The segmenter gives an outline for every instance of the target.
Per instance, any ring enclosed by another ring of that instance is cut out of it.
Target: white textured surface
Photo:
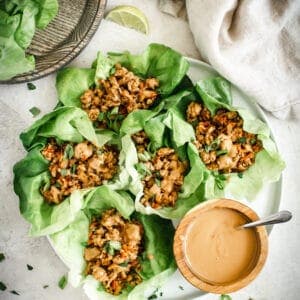
[[[34,120],[28,111],[33,105],[41,108],[43,113],[50,111],[56,103],[55,85],[55,74],[34,82],[37,87],[35,91],[29,91],[25,84],[9,86],[0,86],[0,134],[1,138],[0,157],[0,252],[4,253],[6,258],[0,265],[0,280],[6,284],[9,290],[17,290],[21,296],[13,295],[6,291],[0,293],[0,300],[20,299],[29,300],[87,300],[81,290],[67,286],[63,291],[58,288],[57,283],[60,277],[68,271],[54,253],[45,238],[27,238],[28,225],[21,217],[18,210],[18,200],[12,189],[12,165],[26,154],[18,139],[18,134]],[[283,187],[282,209],[290,209],[294,214],[293,220],[287,224],[275,226],[270,237],[270,244],[269,257],[266,265],[259,277],[248,287],[232,295],[233,300],[247,300],[251,297],[255,300],[290,300],[299,299],[300,285],[300,254],[299,249],[300,223],[299,219],[300,207],[298,196],[300,192],[299,180],[300,176],[300,121],[280,121],[270,117],[271,124],[277,138],[280,150],[287,164],[284,174]],[[136,52],[142,51],[149,42],[159,42],[164,43],[178,50],[188,56],[200,58],[187,25],[183,20],[173,18],[159,12],[156,1],[151,0],[143,1],[109,1],[108,9],[117,4],[132,4],[141,8],[146,14],[149,19],[151,32],[148,37],[109,22],[103,21],[99,29],[89,45],[71,65],[86,66],[92,62],[98,49],[105,51],[118,51],[126,49]],[[216,300],[220,298],[215,295],[206,295],[202,299]],[[31,272],[27,270],[26,263],[35,267]],[[178,293],[184,293],[178,287],[174,286]],[[48,289],[43,289],[43,285],[49,285]]]

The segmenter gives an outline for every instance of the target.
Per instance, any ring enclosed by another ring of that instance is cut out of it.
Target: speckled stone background
[[[7,285],[7,290],[0,293],[0,300],[20,299],[25,300],[82,300],[87,299],[81,289],[77,289],[67,286],[63,291],[58,288],[57,283],[60,277],[66,273],[67,269],[55,254],[45,237],[37,238],[29,238],[27,234],[29,226],[19,214],[17,196],[13,193],[12,182],[12,168],[14,163],[23,157],[25,153],[18,138],[20,132],[35,120],[28,111],[33,106],[39,107],[43,114],[50,111],[56,103],[55,82],[55,74],[34,82],[37,89],[29,92],[25,84],[6,86],[0,86],[0,133],[1,139],[0,160],[0,252],[4,253],[6,258],[0,265],[0,280]],[[290,223],[276,226],[271,233],[269,255],[267,263],[261,274],[252,284],[238,292],[231,295],[234,300],[247,300],[251,298],[255,300],[295,300],[300,298],[300,223],[299,219],[300,209],[300,121],[280,121],[269,116],[270,123],[276,136],[279,148],[287,164],[283,179],[283,191],[281,209],[290,209],[295,216]],[[118,1],[109,1],[107,9],[119,4],[130,4],[140,7],[148,17],[150,25],[150,34],[146,36],[106,21],[102,22],[96,34],[88,46],[72,64],[78,66],[88,66],[93,60],[98,50],[105,51],[118,51],[126,49],[135,52],[141,51],[150,42],[159,42],[164,43],[191,57],[200,58],[187,24],[184,20],[175,18],[161,13],[158,9],[157,1],[151,0],[140,1],[136,0]],[[216,300],[220,298],[216,295],[207,294],[200,299]],[[20,292],[19,296],[8,293],[11,289]],[[26,263],[34,266],[32,271],[27,270]],[[50,286],[44,289],[44,285]]]

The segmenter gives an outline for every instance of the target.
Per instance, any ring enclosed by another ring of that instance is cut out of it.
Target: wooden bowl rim
[[[255,229],[258,240],[258,248],[257,261],[253,268],[248,274],[237,281],[222,285],[215,285],[202,280],[192,273],[187,264],[184,257],[182,237],[186,231],[189,225],[196,217],[200,213],[213,208],[227,208],[239,211],[241,213],[252,221],[258,220],[259,218],[255,211],[243,203],[231,199],[221,198],[217,199],[209,200],[196,206],[187,213],[180,222],[175,233],[173,247],[174,254],[179,270],[184,277],[188,281],[197,288],[210,293],[222,294],[234,292],[244,287],[256,278],[262,269],[266,261],[268,252],[268,235],[265,226],[256,227]]]

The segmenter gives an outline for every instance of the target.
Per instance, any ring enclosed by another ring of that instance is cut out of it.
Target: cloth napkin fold
[[[290,117],[300,118],[300,1],[276,0],[246,0],[242,1],[234,0],[186,0],[186,7],[189,23],[196,44],[204,61],[208,62],[222,75],[254,99],[257,103],[277,117],[283,119]],[[161,2],[171,2],[165,0]]]

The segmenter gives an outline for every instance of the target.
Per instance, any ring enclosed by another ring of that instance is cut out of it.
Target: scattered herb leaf
[[[75,164],[74,163],[71,167],[71,173],[74,174],[76,173],[77,165]]]
[[[123,267],[127,267],[128,266],[128,262],[123,262],[125,263],[120,263],[119,266]]]
[[[239,144],[240,143],[242,144],[246,143],[246,137],[242,137],[237,140]]]
[[[72,158],[74,154],[74,150],[72,145],[71,144],[67,144],[67,146],[65,148],[64,153],[64,157],[68,159],[71,159]]]
[[[159,188],[161,185],[161,181],[159,179],[155,178],[155,183]]]
[[[243,178],[243,174],[244,173],[240,172],[236,175],[240,178]]]
[[[36,87],[33,83],[29,82],[28,81],[27,86],[28,90],[35,90],[36,88]]]
[[[159,295],[161,298],[163,296],[163,292],[160,292]]]
[[[115,107],[110,111],[110,115],[114,115],[118,114],[119,110],[119,107]]]
[[[220,143],[220,141],[217,137],[215,140],[214,139],[210,145],[205,145],[205,151],[208,152],[213,151],[211,150],[216,150],[218,147]]]
[[[87,247],[88,245],[88,243],[86,242],[81,242],[81,244],[83,247]]]
[[[27,264],[27,268],[29,271],[33,270],[33,267],[31,265]]]
[[[17,291],[13,290],[12,290],[9,292],[16,295],[20,295]]]
[[[1,262],[5,259],[5,255],[2,253],[0,253],[0,262]]]
[[[179,287],[181,290],[185,290],[184,289],[180,284]]]
[[[67,284],[67,278],[65,275],[61,277],[58,283],[58,286],[62,289],[64,289]]]
[[[60,188],[61,186],[62,185],[58,182],[57,181],[54,185],[56,186],[54,187]]]
[[[220,296],[220,300],[232,300],[232,299],[229,295],[223,294]]]
[[[34,117],[40,114],[40,112],[41,112],[39,108],[35,107],[33,107],[29,109],[30,112],[33,116]]]
[[[257,140],[255,138],[251,138],[253,139],[250,139],[250,144],[253,145],[255,144]]]
[[[7,289],[6,285],[2,282],[0,280],[0,290],[3,291]]]
[[[98,116],[98,121],[103,121],[105,117],[105,113],[104,112],[100,112]]]
[[[216,155],[219,156],[228,154],[228,150],[218,150],[217,152],[216,150]]]
[[[61,169],[60,172],[63,177],[65,177],[67,175],[68,171],[67,169]]]
[[[43,288],[45,289],[49,287],[49,285],[44,285]]]
[[[116,250],[117,251],[121,249],[121,243],[119,241],[115,241],[111,240],[111,241],[106,242],[104,247],[105,253],[106,251],[109,255],[113,256]]]
[[[148,299],[148,300],[157,299],[158,298],[156,294],[153,294],[149,296]]]

